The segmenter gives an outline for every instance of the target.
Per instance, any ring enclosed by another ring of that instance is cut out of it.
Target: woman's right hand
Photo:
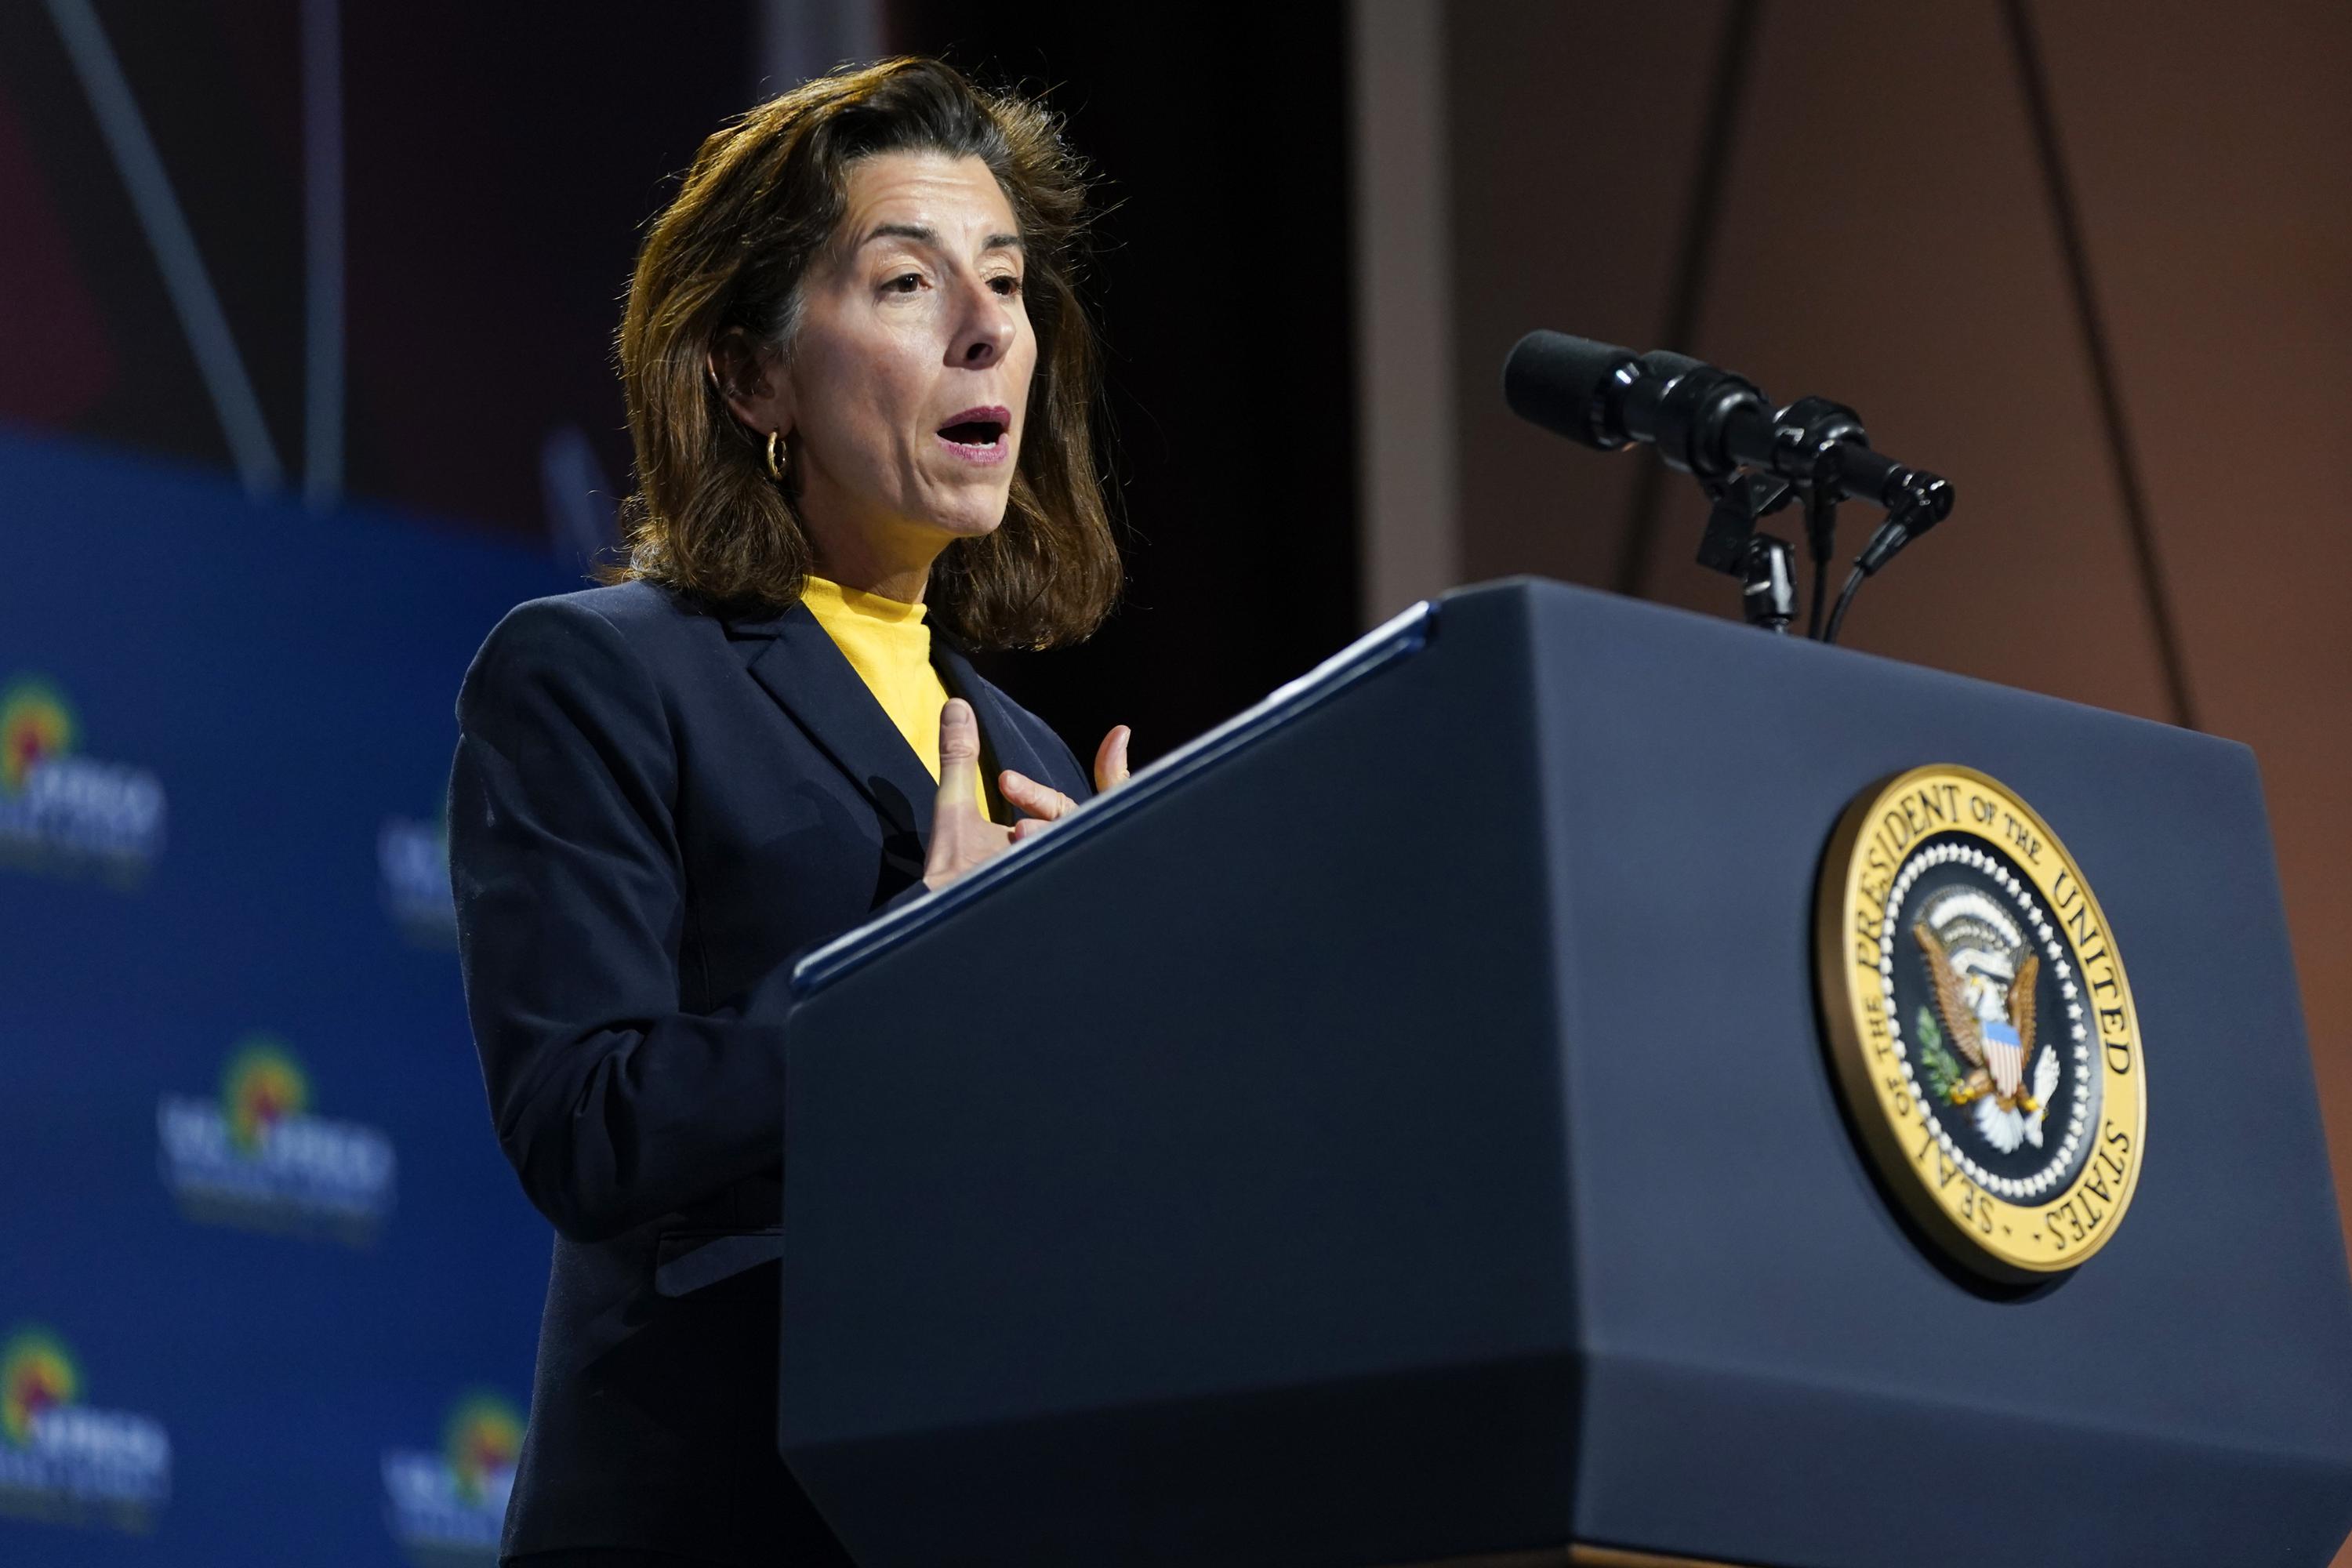
[[[935,891],[1003,850],[1012,842],[1012,829],[988,821],[980,807],[980,742],[974,711],[962,698],[948,700],[940,715],[940,784],[924,878],[925,884]]]

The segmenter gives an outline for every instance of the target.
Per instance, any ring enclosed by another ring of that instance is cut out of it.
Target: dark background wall
[[[608,353],[639,227],[702,136],[751,94],[750,8],[716,3],[697,30],[651,26],[642,6],[567,6],[560,27],[531,8],[419,0],[415,5],[344,6],[341,15],[347,310],[346,490],[530,542],[549,538],[541,457],[554,433],[584,436],[610,489],[626,481],[628,448]],[[39,5],[0,6],[0,417],[212,466],[231,457],[159,268],[58,29]],[[304,279],[300,30],[295,0],[202,0],[195,5],[96,6],[206,268],[279,458],[299,490],[304,440]]]

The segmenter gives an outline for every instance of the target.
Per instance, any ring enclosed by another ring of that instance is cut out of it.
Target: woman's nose
[[[982,368],[1001,358],[1009,349],[1017,328],[1012,300],[982,283],[966,289],[966,306],[952,356],[956,363],[967,368]]]

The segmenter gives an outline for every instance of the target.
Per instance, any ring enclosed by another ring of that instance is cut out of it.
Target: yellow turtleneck
[[[940,776],[939,716],[950,696],[930,660],[930,630],[925,623],[926,606],[852,589],[812,574],[807,579],[803,600],[933,777]],[[982,780],[976,792],[982,816],[988,817],[987,788]]]

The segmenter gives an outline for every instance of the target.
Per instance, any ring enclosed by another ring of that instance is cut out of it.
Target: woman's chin
[[[1001,527],[1007,510],[1006,499],[1001,496],[992,499],[992,504],[949,507],[933,511],[927,521],[952,541],[985,537]]]

